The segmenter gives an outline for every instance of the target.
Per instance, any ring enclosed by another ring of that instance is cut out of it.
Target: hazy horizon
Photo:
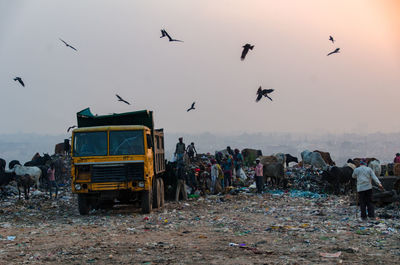
[[[288,153],[300,157],[300,153],[304,150],[314,150],[316,149],[330,152],[333,159],[338,165],[342,165],[348,158],[361,157],[376,157],[383,163],[387,163],[393,161],[394,154],[400,151],[400,145],[397,143],[400,138],[400,132],[387,134],[380,133],[370,134],[314,134],[308,133],[304,134],[296,133],[252,133],[230,134],[198,133],[200,134],[174,133],[165,131],[165,145],[166,159],[171,160],[178,137],[183,136],[185,144],[195,143],[198,153],[204,153],[209,152],[213,155],[215,151],[224,149],[229,145],[233,148],[248,148],[261,149],[264,155],[269,155],[278,152]],[[15,159],[24,162],[29,161],[36,152],[53,154],[55,144],[59,143],[69,136],[68,134],[59,134],[59,135],[19,133],[20,134],[0,134],[0,158],[4,159],[8,162]]]
[[[84,1],[42,0],[0,0],[0,86],[3,92],[0,110],[3,114],[0,133],[18,133],[60,134],[76,122],[76,112],[88,107],[96,114],[118,113],[146,109],[154,110],[156,127],[172,132],[189,133],[206,132],[219,133],[264,132],[343,133],[400,132],[397,109],[400,92],[400,2],[395,0],[343,0],[331,1],[311,0],[283,2],[270,0],[236,1],[190,1],[176,0],[164,1],[88,0]],[[274,100],[255,103],[256,91],[259,86],[276,89],[271,95]],[[184,43],[171,43],[160,35],[163,27],[175,38],[182,39]],[[242,45],[248,43],[255,45],[244,61],[240,60]],[[115,93],[132,102],[130,106],[117,101]],[[77,52],[65,46],[58,38],[63,39],[77,48]],[[27,86],[23,87],[12,79],[21,76]],[[186,112],[192,101],[196,101],[196,111]],[[341,53],[325,56],[337,47],[341,47]],[[329,41],[330,34],[337,40],[334,44]]]

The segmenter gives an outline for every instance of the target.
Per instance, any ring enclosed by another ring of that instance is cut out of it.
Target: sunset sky
[[[399,132],[400,78],[400,0],[305,0],[301,1],[251,0],[208,0],[112,1],[0,0],[0,77],[2,125],[0,133],[30,132],[55,134],[64,133],[70,125],[76,124],[76,112],[90,106],[93,113],[102,114],[148,109],[155,111],[156,125],[170,132],[201,133],[206,131],[220,133],[253,132]],[[256,90],[260,86],[276,89],[271,95],[273,102],[266,99],[255,103]],[[182,39],[185,43],[170,43],[161,37],[160,28],[165,28],[174,38]],[[255,45],[244,61],[240,61],[241,47],[247,43]],[[115,93],[132,102],[131,107],[116,101]],[[64,39],[79,50],[76,52],[66,47],[58,38]],[[24,88],[12,79],[20,75],[26,84]],[[196,110],[188,113],[186,109],[196,100]],[[325,56],[338,47],[342,51],[329,57]],[[333,45],[328,39],[330,34],[337,40]]]

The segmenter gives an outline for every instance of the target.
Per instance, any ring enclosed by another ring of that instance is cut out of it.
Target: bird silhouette
[[[69,127],[68,126],[67,132],[68,132],[72,129],[76,128],[78,126],[74,125]]]
[[[243,49],[241,56],[241,58],[242,62],[245,58],[250,48],[251,51],[252,49],[253,51],[254,45],[246,44],[243,47],[242,45]]]
[[[189,109],[187,109],[187,113],[188,112],[195,109],[194,105],[195,107],[195,103],[194,101]]]
[[[163,30],[162,28],[161,32],[162,36],[159,37],[161,38],[166,37],[168,38],[170,42],[176,41],[177,42],[184,42],[181,40],[173,39],[164,28]]]
[[[329,40],[333,43],[335,42],[334,38],[331,36],[329,36]]]
[[[327,56],[328,56],[335,53],[340,53],[340,48],[336,48],[335,50],[327,54]]]
[[[116,97],[119,99],[117,100],[125,103],[129,105],[131,104],[122,98],[117,94],[116,93]]]
[[[77,51],[77,49],[70,45],[66,42],[60,38],[59,38],[66,46],[67,47],[68,47],[76,51]]]
[[[273,92],[275,90],[273,89],[262,89],[261,85],[258,89],[256,94],[257,94],[256,102],[260,101],[262,98],[264,96],[271,100],[272,102],[272,98],[268,96],[268,94]]]
[[[16,77],[12,80],[17,81],[24,87],[25,87],[25,85],[21,78],[22,77]]]

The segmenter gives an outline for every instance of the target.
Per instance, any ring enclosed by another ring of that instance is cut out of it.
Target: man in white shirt
[[[361,218],[366,221],[367,217],[367,209],[368,211],[368,218],[375,218],[374,210],[374,206],[372,202],[372,179],[376,183],[381,190],[385,190],[384,189],[379,180],[372,169],[366,166],[366,161],[360,161],[360,167],[356,168],[353,172],[352,177],[357,179],[357,191],[359,196],[359,200],[361,212]]]

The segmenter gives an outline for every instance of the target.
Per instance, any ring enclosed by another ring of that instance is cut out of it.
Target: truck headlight
[[[140,182],[139,181],[138,186],[143,188],[145,185],[145,183],[144,182]]]
[[[75,184],[75,189],[79,191],[80,189],[81,191],[81,185],[79,184]]]

